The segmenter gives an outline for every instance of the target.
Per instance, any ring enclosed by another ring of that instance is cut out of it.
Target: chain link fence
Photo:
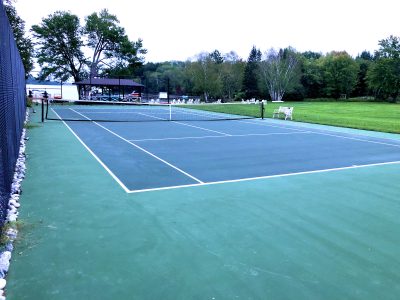
[[[6,217],[8,200],[10,196],[15,167],[19,152],[20,142],[25,118],[26,106],[25,75],[24,68],[14,38],[13,32],[3,6],[3,1],[0,1],[0,226],[3,225]]]

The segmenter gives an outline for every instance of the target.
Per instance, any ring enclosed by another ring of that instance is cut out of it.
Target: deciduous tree
[[[241,59],[238,56],[235,52],[232,51],[224,55],[224,61],[221,67],[221,77],[223,89],[223,94],[224,98],[231,100],[235,98],[235,99],[239,100],[240,96],[240,91],[242,90],[243,76],[246,63]]]
[[[210,97],[215,98],[221,96],[222,84],[220,75],[215,67],[215,62],[211,58],[209,54],[204,52],[197,55],[197,61],[190,63],[190,75],[193,81],[194,87],[194,91],[202,94],[205,101],[207,102]]]
[[[333,51],[325,56],[321,61],[322,65],[321,65],[323,72],[323,76],[325,83],[325,92],[328,97],[333,97],[337,99],[343,95],[350,96],[351,93],[356,85],[357,79],[358,66],[354,59],[345,51],[339,52]]]
[[[143,48],[142,40],[130,41],[123,28],[118,25],[119,21],[105,9],[98,14],[93,13],[86,18],[86,25],[82,29],[78,17],[68,12],[59,11],[43,19],[41,25],[35,25],[31,28],[37,41],[36,46],[38,47],[36,56],[41,67],[40,77],[45,78],[52,74],[56,79],[66,80],[72,76],[76,82],[88,76],[94,77],[103,74],[114,76],[128,75],[132,77],[137,67],[143,64],[144,55],[148,51]],[[85,47],[89,47],[93,52],[91,61],[85,57],[84,52]]]
[[[296,69],[298,61],[297,55],[293,49],[289,48],[288,49],[277,51],[275,49],[271,49],[265,53],[264,60],[259,64],[263,81],[267,87],[269,95],[273,101],[281,101],[285,93],[295,84],[294,80],[296,73]]]
[[[82,50],[83,45],[82,32],[79,22],[79,17],[68,12],[57,11],[53,14],[48,16],[47,18],[43,18],[41,24],[32,26],[33,35],[37,40],[37,44],[38,48],[36,56],[41,67],[40,78],[44,79],[51,75],[58,79],[65,81],[71,77],[76,81],[80,81],[84,75],[84,68],[86,60]]]
[[[22,60],[24,66],[26,78],[29,73],[33,68],[34,64],[33,59],[33,43],[30,37],[26,35],[25,30],[25,21],[21,19],[11,1],[6,1],[4,7],[10,23],[11,27],[13,30],[14,38]]]
[[[315,56],[306,56],[302,63],[302,70],[301,83],[304,88],[305,96],[308,98],[317,98],[323,96],[324,84],[320,55],[317,59]]]
[[[94,13],[86,17],[86,24],[84,30],[88,38],[88,46],[93,52],[90,68],[90,76],[94,77],[98,76],[101,69],[104,68],[128,68],[134,69],[139,64],[143,63],[144,59],[143,55],[148,51],[143,48],[142,40],[140,39],[134,42],[130,41],[125,32],[124,28],[118,25],[119,21],[117,17],[109,13],[107,9],[103,9],[100,13]]]
[[[400,92],[400,37],[391,36],[390,37],[379,42],[380,48],[375,54],[376,60],[368,72],[367,75],[369,86],[374,90],[377,97],[385,100],[396,101],[397,98]]]

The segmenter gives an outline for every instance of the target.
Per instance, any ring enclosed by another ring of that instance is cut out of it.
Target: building
[[[130,79],[112,78],[91,78],[81,81],[73,83],[78,86],[79,92],[79,100],[86,100],[109,101],[130,101],[139,99],[140,101],[144,87],[144,85],[138,83]]]

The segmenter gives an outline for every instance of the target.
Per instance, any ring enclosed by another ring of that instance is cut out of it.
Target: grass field
[[[400,104],[361,102],[293,102],[275,103],[269,102],[265,107],[265,118],[272,118],[273,110],[281,106],[294,106],[293,119],[295,121],[329,125],[384,132],[395,133],[400,133]],[[241,104],[229,106],[229,113],[259,117],[260,113],[259,105]],[[203,105],[201,109],[221,112],[225,112],[217,105]]]
[[[282,105],[294,107],[293,120],[297,121],[345,127],[394,133],[400,133],[400,104],[360,102],[286,102]],[[279,103],[267,103],[265,117],[272,117],[273,110],[279,106]]]

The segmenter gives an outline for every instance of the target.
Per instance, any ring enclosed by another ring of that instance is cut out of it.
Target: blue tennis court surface
[[[29,166],[21,197],[22,238],[18,239],[11,269],[7,276],[7,296],[11,299],[270,299],[361,299],[400,299],[399,220],[400,140],[398,135],[387,134],[285,121],[252,119],[228,121],[131,122],[49,121],[42,125],[35,114],[37,126],[29,130],[29,141],[27,151]],[[85,116],[90,112],[65,104],[62,108],[70,113],[73,109]]]
[[[377,138],[305,128],[293,125],[277,125],[266,120],[236,120],[224,122],[185,121],[157,122],[65,122],[68,126],[104,167],[127,192],[134,192],[237,181],[279,176],[286,176],[300,173],[319,172],[361,167],[379,164],[399,163],[400,159],[400,141]]]

